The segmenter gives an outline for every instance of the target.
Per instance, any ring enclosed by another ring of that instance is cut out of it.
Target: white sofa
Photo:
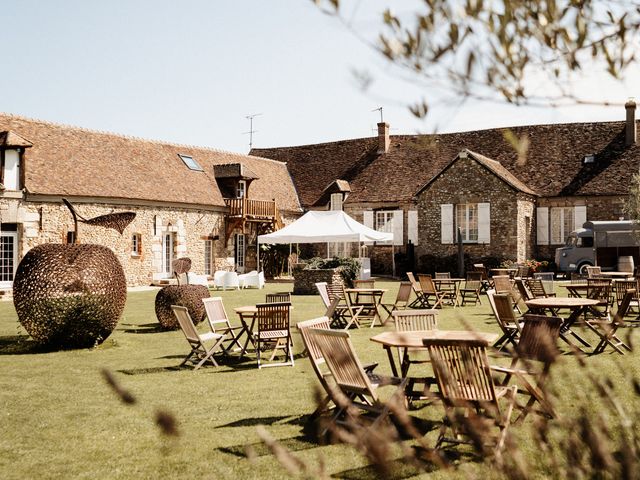
[[[260,289],[264,288],[265,282],[264,272],[251,271],[251,272],[245,274],[239,275],[240,283],[242,288],[246,288],[253,287]]]

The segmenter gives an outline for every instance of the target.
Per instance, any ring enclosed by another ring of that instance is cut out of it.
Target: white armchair
[[[223,270],[219,270],[214,272],[213,281],[213,287],[217,289],[218,289],[223,287],[223,279],[224,275],[228,272]]]
[[[264,272],[251,271],[251,272],[238,276],[240,277],[240,281],[242,288],[246,288],[253,287],[260,289],[264,287],[265,283]]]
[[[233,288],[240,289],[240,282],[238,274],[235,272],[224,272],[224,275],[222,277],[221,286],[224,291],[228,288]]]
[[[197,285],[202,285],[207,287],[209,286],[208,279],[207,275],[203,275],[197,274],[191,272],[187,272],[187,282],[188,284]]]

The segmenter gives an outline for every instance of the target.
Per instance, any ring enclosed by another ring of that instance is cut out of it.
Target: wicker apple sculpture
[[[115,328],[124,308],[126,297],[126,280],[122,266],[113,252],[105,246],[94,244],[57,244],[49,243],[34,247],[24,257],[17,268],[13,288],[14,302],[20,323],[38,343],[55,348],[80,348],[91,347],[103,342]],[[110,214],[88,219],[81,218],[70,203],[63,200],[73,215],[77,242],[77,220],[90,225],[113,228],[122,233],[135,216],[133,212]]]

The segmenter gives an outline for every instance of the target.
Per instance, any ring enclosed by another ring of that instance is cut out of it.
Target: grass
[[[47,353],[35,347],[19,324],[12,303],[0,303],[0,478],[123,478],[288,478],[287,474],[257,438],[256,426],[265,425],[268,431],[303,460],[316,464],[322,459],[328,472],[337,478],[362,479],[375,477],[367,461],[350,447],[342,445],[320,446],[302,433],[306,416],[314,410],[313,390],[316,382],[307,359],[300,357],[301,341],[295,333],[296,366],[257,370],[253,357],[199,370],[176,368],[189,349],[180,331],[160,332],[154,313],[155,291],[129,293],[124,315],[114,333],[98,348]],[[567,354],[555,370],[555,387],[562,416],[573,416],[581,406],[592,415],[603,406],[574,356]],[[637,410],[637,400],[628,380],[639,375],[639,356],[636,351],[624,356],[609,353],[585,358],[589,372],[608,375],[625,408]],[[497,331],[485,299],[483,306],[441,310],[439,321],[440,329],[460,329],[466,322],[479,330]],[[383,349],[368,339],[381,328],[350,331],[362,360],[379,362],[381,373],[391,373]],[[268,284],[265,290],[214,292],[223,298],[226,308],[234,323],[233,307],[261,302],[265,293],[291,289],[290,285]],[[496,476],[489,465],[462,459],[457,469],[421,474],[421,478],[468,478],[470,474],[492,478]],[[293,296],[293,322],[320,316],[324,312],[318,296]],[[536,415],[531,415],[523,425],[513,428],[526,457],[533,460],[538,452],[528,437]],[[112,372],[121,386],[133,394],[137,401],[134,405],[124,405],[106,383],[100,371],[105,368]],[[179,437],[165,437],[154,421],[157,411],[168,411],[177,418]],[[420,419],[439,420],[443,410],[436,404],[410,413]],[[378,282],[388,290],[385,300],[395,299],[398,282]],[[401,466],[396,478],[407,478],[416,473],[411,467]],[[426,436],[433,441],[437,433],[432,431]],[[253,460],[246,458],[247,445]]]

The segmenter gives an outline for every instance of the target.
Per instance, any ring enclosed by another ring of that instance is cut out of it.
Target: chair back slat
[[[291,302],[291,292],[278,292],[276,293],[270,293],[266,294],[265,299],[265,303],[276,303]]]
[[[310,332],[313,336],[336,383],[343,391],[358,392],[366,392],[375,399],[377,398],[374,390],[369,379],[364,370],[356,354],[348,332],[343,331],[311,329]]]
[[[548,297],[550,292],[547,292],[541,279],[539,278],[529,278],[526,282],[528,288],[533,298],[544,298]]]
[[[512,289],[512,285],[510,279],[508,275],[492,276],[496,293],[500,294],[501,293],[511,293]]]
[[[327,286],[327,282],[317,282],[319,283],[314,283],[326,308],[328,308],[331,302],[329,292]]]
[[[215,332],[216,325],[224,324],[225,331],[231,328],[231,326],[221,297],[211,297],[202,299],[206,312],[206,316],[212,331]]]
[[[302,340],[311,360],[316,366],[324,362],[324,358],[315,338],[310,332],[311,329],[321,329],[330,330],[330,318],[326,316],[321,317],[309,320],[298,322],[296,326],[301,336]]]
[[[482,284],[482,272],[475,271],[467,272],[464,289],[479,289]]]
[[[432,295],[436,293],[436,288],[431,275],[425,274],[418,274],[418,278],[422,292]]]
[[[340,284],[336,284],[332,283],[333,284],[327,284],[327,291],[329,296],[329,300],[333,300],[335,298],[344,299],[346,298],[344,290],[344,285]]]
[[[290,303],[286,302],[282,302],[280,303],[266,303],[256,305],[257,309],[257,314],[258,331],[260,332],[289,330],[290,312]]]
[[[451,276],[450,272],[436,272],[435,275],[435,279],[450,279],[451,277]]]
[[[395,306],[406,306],[409,302],[412,290],[412,286],[410,282],[401,282],[399,288],[396,299]]]
[[[511,297],[507,294],[496,294],[493,295],[493,304],[495,308],[494,312],[499,323],[504,327],[512,327],[517,326],[518,320],[514,311]]]
[[[466,406],[468,402],[494,403],[497,409],[497,399],[486,353],[486,345],[476,340],[461,341],[424,339],[423,343],[428,349],[438,386],[445,402],[454,405]]]
[[[171,308],[178,321],[182,331],[189,342],[200,343],[200,338],[186,307],[174,305],[171,305]]]
[[[525,314],[522,319],[524,324],[516,350],[519,357],[543,362],[546,364],[552,364],[560,353],[557,345],[561,327],[563,322],[561,318],[556,316],[552,316]]]
[[[408,310],[394,311],[393,315],[396,331],[424,331],[437,329],[437,322],[438,314],[436,309],[417,309],[415,310]]]
[[[375,280],[355,280],[354,282],[355,288],[375,288]]]

